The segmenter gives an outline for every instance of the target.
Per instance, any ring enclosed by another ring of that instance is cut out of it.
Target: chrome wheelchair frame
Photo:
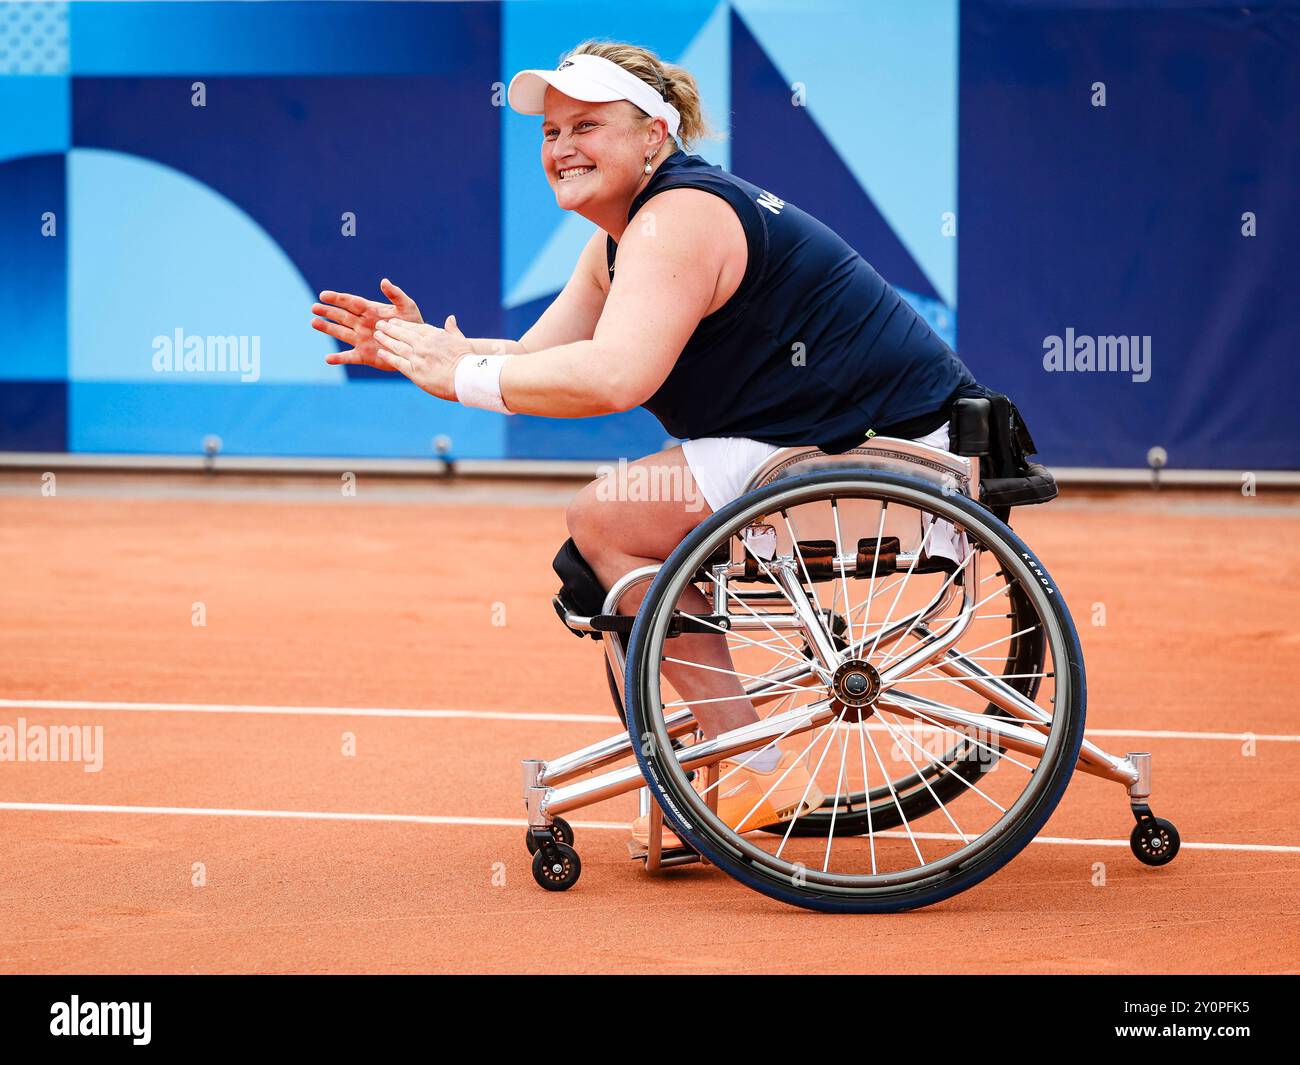
[[[973,551],[964,575],[952,574],[926,604],[891,621],[881,631],[885,640],[905,632],[918,639],[915,647],[880,671],[879,704],[898,716],[918,722],[923,717],[960,729],[978,729],[1001,750],[1043,755],[1050,718],[1035,702],[956,647],[975,614],[979,556]],[[702,860],[690,849],[667,851],[663,845],[663,815],[638,764],[607,768],[634,754],[631,735],[624,731],[563,756],[523,761],[523,796],[528,818],[527,842],[534,855],[534,874],[541,886],[560,891],[576,882],[581,866],[572,847],[573,833],[562,815],[639,788],[640,813],[649,819],[649,842],[643,849],[629,842],[629,851],[649,872]],[[723,633],[763,629],[800,634],[811,652],[806,660],[744,684],[745,695],[760,702],[793,685],[829,686],[845,656],[827,636],[830,617],[808,594],[800,579],[800,559],[778,555],[766,562],[767,571],[794,607],[783,614],[749,609],[773,595],[738,585],[745,572],[752,524],[730,541],[730,560],[713,564],[701,586],[712,611],[705,623]],[[811,446],[778,450],[750,476],[741,498],[782,479],[829,471],[882,472],[921,481],[943,492],[978,499],[980,461],[908,440],[877,437],[843,454],[828,455]],[[719,762],[831,722],[841,710],[829,688],[826,697],[705,740],[688,706],[663,715],[664,726],[673,740],[694,734],[695,743],[674,749],[682,770],[703,772],[706,786],[716,782]],[[1130,841],[1135,855],[1148,865],[1164,864],[1177,854],[1178,836],[1173,824],[1151,815],[1151,754],[1142,751],[1115,756],[1084,738],[1074,770],[1116,782],[1126,788],[1136,824]],[[611,676],[622,679],[627,667],[624,645],[610,622],[628,620],[616,610],[627,591],[655,579],[661,564],[629,571],[608,590],[601,615],[577,616],[555,597],[564,624],[577,633],[601,633]],[[891,695],[890,684],[922,667],[937,669],[1003,712],[998,717],[958,710],[914,694]],[[852,574],[856,561],[852,550],[830,560],[835,575]],[[956,620],[941,628],[928,623],[948,609],[956,609]],[[919,549],[897,555],[898,568],[915,566]],[[710,789],[710,808],[716,810],[716,791]]]

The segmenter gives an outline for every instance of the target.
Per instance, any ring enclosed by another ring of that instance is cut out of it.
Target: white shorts
[[[749,478],[766,459],[782,448],[747,438],[722,437],[684,440],[681,445],[689,467],[702,495],[715,513],[741,495]],[[945,557],[960,566],[969,550],[965,535],[947,521],[932,521],[933,528],[924,534],[925,553],[931,557]],[[949,426],[946,421],[941,427],[915,441],[948,451]]]
[[[734,437],[687,439],[681,445],[689,467],[704,498],[715,513],[740,496],[749,478],[762,463],[781,447],[746,438]],[[918,441],[944,450],[948,450],[948,422]]]

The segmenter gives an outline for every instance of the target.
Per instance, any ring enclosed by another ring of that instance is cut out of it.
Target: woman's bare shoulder
[[[706,223],[712,229],[714,225],[730,229],[728,222],[734,223],[734,231],[743,237],[743,228],[735,210],[728,201],[715,193],[702,188],[680,187],[667,189],[654,195],[642,205],[629,224],[634,225],[641,221],[660,216],[684,219],[696,223]]]
[[[735,209],[728,201],[709,191],[695,188],[674,188],[655,195],[640,208],[629,224],[629,232],[638,231],[650,237],[661,236],[668,239],[645,241],[648,246],[660,245],[666,250],[673,249],[679,259],[682,254],[701,271],[713,275],[715,289],[707,313],[713,313],[725,305],[741,284],[748,264],[749,250],[746,232]]]

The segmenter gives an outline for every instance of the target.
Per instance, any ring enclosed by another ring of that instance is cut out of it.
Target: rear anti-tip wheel
[[[572,846],[575,838],[573,830],[569,823],[560,817],[554,817],[549,827],[551,835],[555,842]],[[527,848],[530,854],[536,854],[539,847],[539,840],[534,837],[532,829],[527,829],[525,835],[525,840]]]
[[[1167,864],[1175,858],[1180,848],[1180,836],[1174,824],[1165,819],[1152,816],[1142,818],[1135,826],[1130,837],[1130,845],[1135,856],[1144,864],[1152,866],[1159,866]]]
[[[532,866],[533,875],[539,885],[549,891],[566,891],[576,883],[581,873],[581,863],[577,853],[573,848],[563,843],[554,843],[543,847],[534,854]]]

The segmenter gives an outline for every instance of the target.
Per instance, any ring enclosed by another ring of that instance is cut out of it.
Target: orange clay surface
[[[1064,590],[1081,634],[1089,678],[1088,735],[1111,753],[1154,753],[1154,810],[1179,825],[1184,850],[1169,867],[1147,869],[1130,856],[1128,799],[1120,785],[1078,774],[1039,839],[988,881],[936,906],[895,916],[826,916],[783,906],[699,865],[653,877],[627,858],[625,838],[635,799],[626,795],[574,814],[584,875],[566,895],[536,887],[524,848],[519,759],[561,755],[616,730],[597,645],[567,634],[553,614],[551,556],[566,535],[563,511],[577,483],[460,482],[444,486],[361,477],[352,499],[333,480],[59,473],[55,498],[41,497],[39,472],[0,474],[0,725],[102,725],[103,771],[71,763],[0,762],[0,965],[2,972],[1280,972],[1300,970],[1300,626],[1300,497],[1272,491],[1244,499],[1237,490],[1092,493],[1067,488],[1053,505],[1017,512],[1016,525]],[[96,708],[93,703],[183,704],[189,709]],[[394,716],[399,708],[472,712],[467,716]],[[322,708],[388,709],[377,715],[322,713]],[[298,712],[247,713],[268,705]],[[191,624],[199,602],[207,624]]]

